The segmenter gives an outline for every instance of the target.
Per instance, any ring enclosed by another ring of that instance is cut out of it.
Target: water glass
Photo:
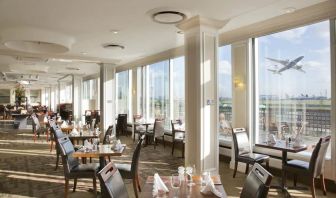
[[[181,185],[181,181],[179,175],[180,174],[175,173],[173,175],[172,173],[171,180],[171,186],[175,192],[175,193],[174,197],[178,197],[177,194],[177,192]]]
[[[189,167],[186,167],[187,180],[186,178],[187,184],[188,186],[192,186],[194,185],[193,180],[192,176],[193,178],[193,171],[194,173],[193,167],[188,166]]]

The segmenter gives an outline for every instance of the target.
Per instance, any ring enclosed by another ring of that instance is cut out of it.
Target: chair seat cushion
[[[291,160],[289,161],[288,161],[286,166],[297,168],[301,169],[305,169],[308,170],[309,168],[309,163],[305,161],[297,160]]]
[[[261,154],[251,153],[247,153],[239,155],[239,158],[245,159],[251,161],[259,162],[260,161],[268,160],[269,158],[269,156]]]
[[[125,179],[129,179],[133,178],[131,176],[131,164],[120,164],[116,163],[115,165],[118,170],[123,178]]]
[[[99,166],[99,163],[89,163],[87,164],[81,164],[77,166],[76,166],[70,171],[75,172],[98,172],[100,164]]]

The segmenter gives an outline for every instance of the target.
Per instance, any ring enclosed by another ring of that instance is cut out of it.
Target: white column
[[[115,84],[115,70],[114,65],[110,64],[100,64],[100,109],[101,123],[100,130],[104,132],[105,132],[109,125],[114,125],[115,123],[115,89],[116,91]]]
[[[73,113],[73,120],[76,121],[81,121],[82,119],[81,111],[82,93],[82,77],[78,76],[72,75],[72,95]]]
[[[253,97],[250,91],[253,89],[249,87],[253,85],[250,82],[252,73],[249,72],[250,58],[250,46],[249,40],[245,40],[232,44],[232,90],[233,99],[232,100],[232,128],[246,128],[249,133],[250,143],[251,145],[253,140],[252,127],[252,120],[250,120],[251,117],[249,116],[252,111],[250,108],[252,107],[250,103]],[[233,168],[234,166],[234,150],[235,149],[231,149],[231,156],[230,167]],[[238,164],[238,171],[245,171],[245,165]],[[232,141],[232,148],[234,148],[233,143]]]
[[[225,25],[228,21],[222,21],[209,19],[198,16],[196,16],[178,25],[178,27],[184,31],[185,41],[185,79],[186,83],[185,92],[186,129],[185,162],[186,165],[195,165],[197,174],[203,171],[210,171],[213,173],[218,173],[219,148],[218,145],[218,110],[216,102],[217,100],[217,69],[218,59],[217,55],[218,45],[218,30]]]

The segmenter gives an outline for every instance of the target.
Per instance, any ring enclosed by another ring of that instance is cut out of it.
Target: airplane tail
[[[281,73],[276,70],[272,69],[267,69],[267,70],[272,72],[273,74],[277,74],[281,75]]]

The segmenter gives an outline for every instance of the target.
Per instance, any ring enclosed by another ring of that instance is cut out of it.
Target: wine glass
[[[181,181],[179,175],[180,174],[175,173],[173,175],[172,173],[171,180],[171,187],[173,188],[174,192],[174,197],[178,197],[177,194],[177,192],[181,185]]]
[[[187,184],[188,186],[192,186],[196,184],[194,183],[193,182],[193,174],[195,171],[195,165],[191,166],[186,167],[187,180]]]

